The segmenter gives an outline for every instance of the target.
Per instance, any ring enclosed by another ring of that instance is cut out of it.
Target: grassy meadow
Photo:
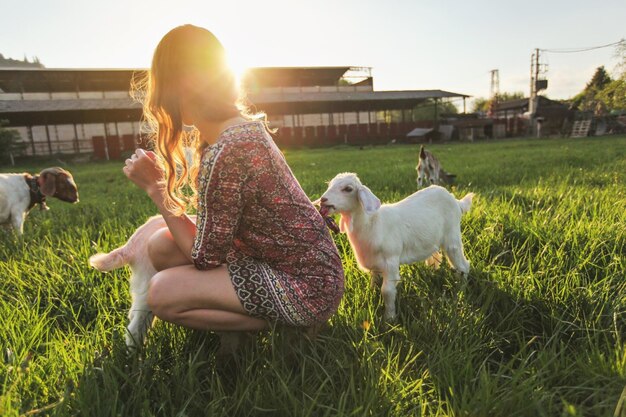
[[[577,139],[533,139],[429,146],[448,170],[458,175],[453,192],[459,198],[469,191],[477,193],[472,210],[463,217],[462,234],[472,273],[462,279],[446,266],[436,271],[421,264],[402,266],[397,302],[399,318],[395,324],[383,324],[380,291],[369,287],[369,277],[358,269],[345,235],[335,235],[346,273],[346,293],[338,312],[314,342],[292,329],[279,328],[264,332],[230,359],[215,358],[219,340],[213,333],[188,330],[157,321],[144,348],[139,353],[126,352],[124,341],[127,310],[130,304],[126,268],[105,275],[89,268],[87,258],[97,251],[108,251],[122,244],[143,221],[156,212],[147,198],[121,174],[122,162],[68,164],[79,187],[80,203],[73,206],[50,198],[50,212],[32,211],[26,222],[24,239],[0,231],[0,416],[109,416],[626,416],[626,136]],[[416,146],[287,150],[285,156],[309,197],[317,199],[335,173],[354,170],[383,202],[395,201],[415,191]],[[51,163],[40,163],[1,168],[5,172],[38,171]]]

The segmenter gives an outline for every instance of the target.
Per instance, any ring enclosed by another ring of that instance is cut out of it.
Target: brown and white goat
[[[444,171],[440,162],[433,154],[425,149],[423,145],[420,147],[420,151],[418,159],[418,165],[416,166],[417,176],[417,181],[418,189],[425,185],[451,185],[456,175]]]
[[[79,201],[77,187],[70,172],[58,167],[43,169],[39,174],[34,176],[27,173],[12,173],[0,174],[0,225],[13,227],[19,235],[23,235],[23,225],[27,215],[35,205],[39,204],[41,210],[48,210],[46,203],[46,197],[53,197],[66,202],[75,203]]]

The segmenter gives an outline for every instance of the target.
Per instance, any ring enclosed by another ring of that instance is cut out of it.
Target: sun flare
[[[228,57],[228,63],[231,70],[236,79],[237,86],[241,86],[241,83],[244,76],[249,67],[248,63],[242,58],[229,52]]]

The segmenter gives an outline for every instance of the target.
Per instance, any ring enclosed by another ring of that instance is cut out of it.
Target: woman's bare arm
[[[163,171],[158,162],[154,153],[150,151],[147,152],[139,148],[127,161],[123,171],[128,178],[139,187],[145,191],[155,204],[158,210],[165,220],[174,239],[183,254],[192,262],[191,254],[196,232],[196,227],[193,221],[186,215],[176,215],[166,206],[166,191],[163,185]]]
[[[169,230],[182,253],[183,253],[191,263],[192,260],[191,253],[196,233],[196,227],[194,222],[186,214],[176,215],[169,211],[165,205],[165,199],[162,191],[158,190],[148,194],[155,204],[166,222]]]

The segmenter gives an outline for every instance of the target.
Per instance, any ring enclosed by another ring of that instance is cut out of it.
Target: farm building
[[[344,143],[349,144],[386,143],[391,140],[404,138],[406,133],[417,127],[433,128],[435,122],[416,122],[411,119],[411,109],[420,104],[456,99],[466,100],[467,95],[438,90],[375,91],[370,67],[295,67],[251,68],[241,81],[253,110],[265,112],[272,127],[277,128],[276,141],[282,147],[319,146]],[[94,153],[98,157],[114,158],[134,148],[141,140],[141,105],[128,96],[131,82],[135,75],[142,75],[145,70],[125,69],[14,69],[0,69],[0,119],[8,121],[8,126],[17,129],[28,144],[27,153],[31,155],[43,155],[59,153]],[[391,121],[390,113],[400,114],[399,120]]]
[[[544,136],[555,135],[564,133],[564,129],[571,128],[570,124],[574,114],[567,106],[560,102],[552,100],[542,96],[537,96],[536,112],[535,117],[541,121],[541,130],[537,132],[537,136]],[[528,117],[529,101],[528,97],[523,99],[506,101],[498,103],[493,115],[494,119],[506,121],[506,136],[521,136],[530,134],[530,125]]]

